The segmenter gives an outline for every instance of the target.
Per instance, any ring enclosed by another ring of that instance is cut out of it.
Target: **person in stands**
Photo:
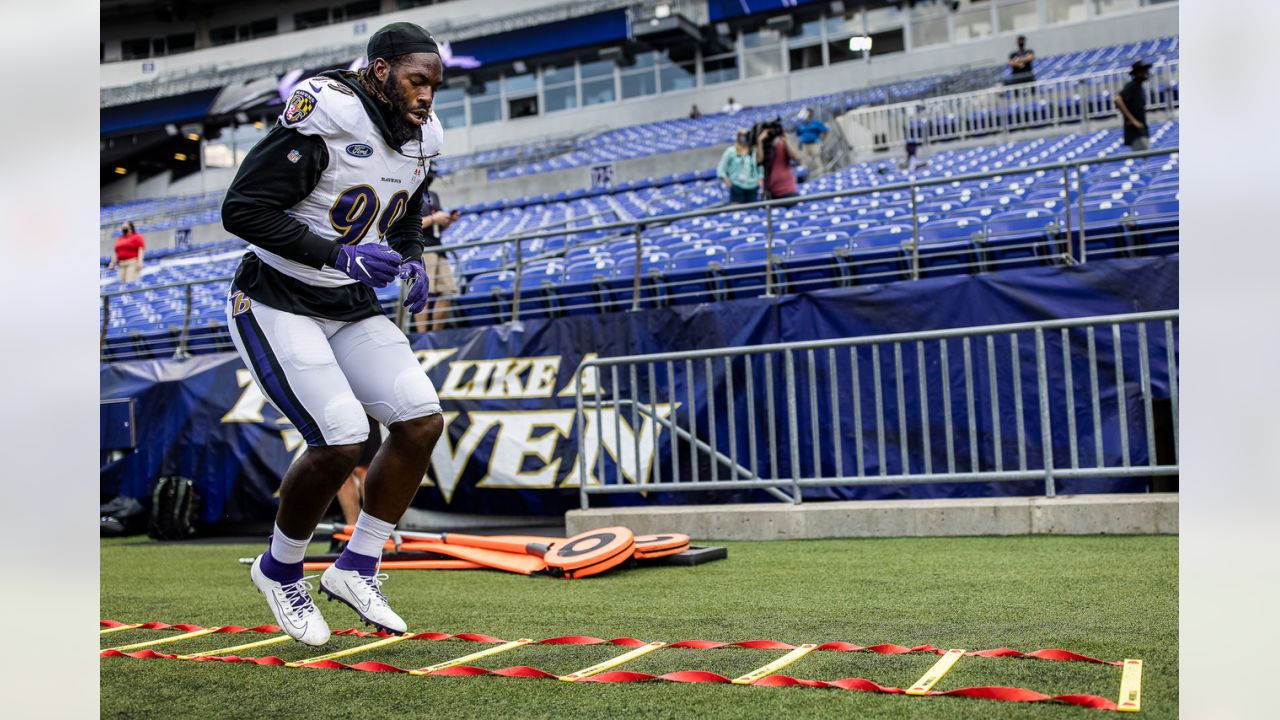
[[[750,131],[744,127],[737,132],[734,145],[725,150],[717,167],[717,177],[724,182],[729,191],[729,203],[753,203],[759,200],[761,169],[750,146]]]
[[[789,140],[780,123],[776,121],[762,125],[757,134],[756,159],[762,170],[762,185],[766,194],[766,199],[776,199],[796,196],[798,189],[791,163],[799,162],[799,152]]]
[[[113,257],[108,266],[109,269],[118,269],[119,283],[128,283],[137,281],[142,270],[145,250],[145,244],[143,236],[137,232],[133,222],[128,220],[122,224],[119,236],[114,246]]]
[[[1123,142],[1133,151],[1149,150],[1149,130],[1146,124],[1144,83],[1148,78],[1151,65],[1139,59],[1131,67],[1131,79],[1114,98],[1114,103],[1123,116]]]
[[[1034,51],[1026,47],[1026,36],[1017,36],[1017,49],[1010,54],[1007,64],[1011,70],[1010,76],[1006,82],[1007,85],[1011,85],[1034,82],[1035,78],[1033,63],[1036,57]]]
[[[822,173],[823,169],[821,154],[824,140],[830,130],[824,123],[816,118],[811,108],[804,108],[796,128],[801,154],[812,178]]]

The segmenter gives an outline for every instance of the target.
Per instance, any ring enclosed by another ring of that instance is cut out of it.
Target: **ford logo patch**
[[[373,150],[369,145],[360,143],[355,143],[347,146],[345,150],[350,156],[361,158],[368,157],[373,154]]]

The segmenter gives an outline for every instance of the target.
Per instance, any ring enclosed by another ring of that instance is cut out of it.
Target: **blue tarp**
[[[412,337],[413,346],[442,397],[448,427],[415,504],[434,509],[503,514],[557,514],[577,505],[577,432],[572,379],[583,358],[846,337],[1178,308],[1178,257],[1119,259],[1066,268],[1044,268],[823,291],[807,294],[571,318],[527,320],[520,329],[504,326],[452,330]],[[177,473],[195,479],[204,500],[205,521],[257,521],[271,518],[280,476],[303,446],[295,429],[258,395],[237,355],[231,353],[183,359],[104,364],[101,373],[101,399],[135,398],[139,443],[137,451],[102,469],[102,493],[145,498],[156,477]],[[839,488],[808,491],[805,498],[944,497],[1041,493],[1040,481]],[[908,427],[930,427],[932,467],[945,467],[943,406],[935,400],[929,404],[930,423],[919,423],[915,346],[902,346],[905,389],[903,407]],[[878,472],[878,446],[869,404],[863,404],[864,437],[857,439],[848,395],[840,406],[843,467],[848,471],[860,459],[869,475]],[[694,372],[693,400],[700,437],[708,436],[711,397],[716,404],[718,446],[729,447],[724,369],[716,364],[709,387],[701,367]],[[674,503],[761,499],[762,493],[669,494],[597,496],[593,504]],[[675,399],[678,426],[689,427],[686,375],[678,365],[672,377],[660,366],[654,378],[659,403]],[[1126,382],[1132,460],[1143,463],[1148,456],[1135,371],[1130,365]],[[988,361],[994,359],[1003,389],[1011,392],[1013,356],[1006,342],[990,360],[981,342],[973,348],[977,386],[985,388]],[[923,470],[922,438],[914,432],[904,439],[892,433],[886,439],[886,470],[900,471],[900,442],[906,442],[911,470]],[[993,466],[994,426],[986,397],[977,398],[978,461],[984,469]],[[1059,480],[1061,493],[1139,491],[1141,480]],[[776,461],[782,478],[790,475],[784,416],[777,423],[778,449],[771,457],[762,435],[755,461],[763,470]],[[1114,463],[1120,424],[1113,390],[1103,397],[1104,454]],[[1017,464],[1014,409],[1004,402],[999,411],[1006,469]],[[1029,404],[1035,403],[1034,346],[1027,335],[1019,347],[1022,385]],[[1049,334],[1050,397],[1065,397],[1059,337]],[[1055,407],[1052,427],[1056,463],[1067,465],[1065,407]],[[937,345],[925,349],[926,384],[936,394],[943,381]],[[588,437],[588,452],[605,454],[605,478],[612,478],[618,443],[605,437],[603,451]],[[1078,407],[1083,458],[1094,453],[1089,408]],[[952,345],[948,380],[959,398],[963,382],[959,345]],[[861,396],[869,399],[874,391],[869,354],[858,355]],[[656,454],[664,478],[671,479],[669,433],[659,432]],[[1023,417],[1026,437],[1039,439],[1038,407],[1031,405]],[[883,385],[886,417],[897,419],[897,395],[890,379]],[[800,438],[801,473],[813,473],[811,438]],[[1100,372],[1109,378],[1110,338],[1099,336]],[[677,450],[683,477],[690,476],[689,451],[683,440]],[[826,441],[820,461],[828,474],[834,470],[832,443]],[[851,359],[842,353],[835,368],[838,377],[852,377]],[[809,418],[808,395],[802,391],[795,400],[798,417]],[[969,468],[967,442],[957,440],[957,466]],[[747,422],[745,403],[739,400],[734,412],[739,429]],[[1153,356],[1163,356],[1163,334],[1152,333]],[[641,450],[641,476],[648,472],[651,445]],[[829,418],[828,398],[819,394],[818,417]],[[634,467],[635,455],[624,437],[621,456]],[[763,364],[754,365],[757,393],[764,387]],[[1030,442],[1028,463],[1039,462],[1039,442]],[[815,371],[827,378],[826,358],[819,352]],[[956,427],[967,426],[959,402],[954,408]],[[807,363],[801,362],[798,387],[807,388]],[[646,375],[638,377],[642,400],[649,400]],[[739,431],[738,449],[745,462],[748,448]],[[736,364],[738,394],[746,367]],[[1077,382],[1089,371],[1072,363]],[[1157,381],[1152,394],[1158,398],[1168,391]],[[1151,376],[1162,377],[1163,365],[1156,360]],[[606,371],[599,380],[607,390],[613,382]],[[1136,358],[1136,348],[1125,346],[1125,358]],[[775,381],[782,378],[780,361],[774,365]],[[779,413],[788,405],[777,395]]]

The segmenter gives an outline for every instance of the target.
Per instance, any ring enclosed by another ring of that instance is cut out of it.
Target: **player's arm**
[[[423,253],[425,246],[423,240],[423,215],[422,211],[423,197],[426,183],[422,182],[409,199],[405,215],[390,226],[385,239],[388,245],[406,259],[419,258]]]
[[[288,259],[318,269],[327,264],[332,265],[339,248],[338,244],[317,234],[284,212],[298,203],[313,191],[328,163],[328,154],[323,139],[317,135],[304,135],[297,130],[277,124],[249,152],[228,189],[222,208],[222,221],[226,230],[252,244]]]

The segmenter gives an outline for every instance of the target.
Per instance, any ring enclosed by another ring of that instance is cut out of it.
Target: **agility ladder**
[[[938,648],[928,644],[912,647],[890,644],[863,646],[840,641],[797,646],[773,640],[753,640],[727,643],[703,640],[687,640],[673,643],[647,642],[633,638],[604,639],[579,635],[509,641],[485,634],[425,632],[399,635],[350,629],[334,631],[330,634],[374,638],[373,642],[298,661],[287,661],[275,656],[245,657],[234,653],[289,641],[276,625],[204,627],[192,624],[170,624],[156,621],[130,624],[106,619],[100,621],[102,635],[131,630],[180,630],[181,634],[100,650],[100,656],[197,661],[245,662],[265,666],[399,673],[422,676],[495,676],[555,679],[568,682],[616,683],[656,680],[690,683],[718,683],[772,687],[797,685],[923,697],[953,696],[1012,702],[1056,702],[1096,709],[1137,712],[1141,706],[1142,660],[1109,661],[1061,649],[1040,649],[1025,653],[1009,648],[970,651]],[[1049,695],[1023,688],[991,686],[961,688],[941,691],[932,689],[962,657],[1004,657],[1086,662],[1122,667],[1119,701],[1088,694]],[[845,678],[832,681],[806,680],[775,673],[814,651],[935,654],[941,657],[917,682],[907,689],[883,686],[864,678]],[[770,663],[733,679],[708,671],[689,670],[656,675],[614,669],[660,648],[707,650],[732,646],[760,650],[784,650],[789,652]],[[467,663],[527,646],[536,645],[612,645],[631,649],[621,655],[561,677],[526,665],[490,670]],[[442,641],[450,639],[481,643],[492,647],[421,668],[407,669],[375,661],[346,664],[337,660],[408,640]],[[273,634],[268,638],[197,653],[177,654],[156,651],[151,648],[214,634],[246,633]]]

